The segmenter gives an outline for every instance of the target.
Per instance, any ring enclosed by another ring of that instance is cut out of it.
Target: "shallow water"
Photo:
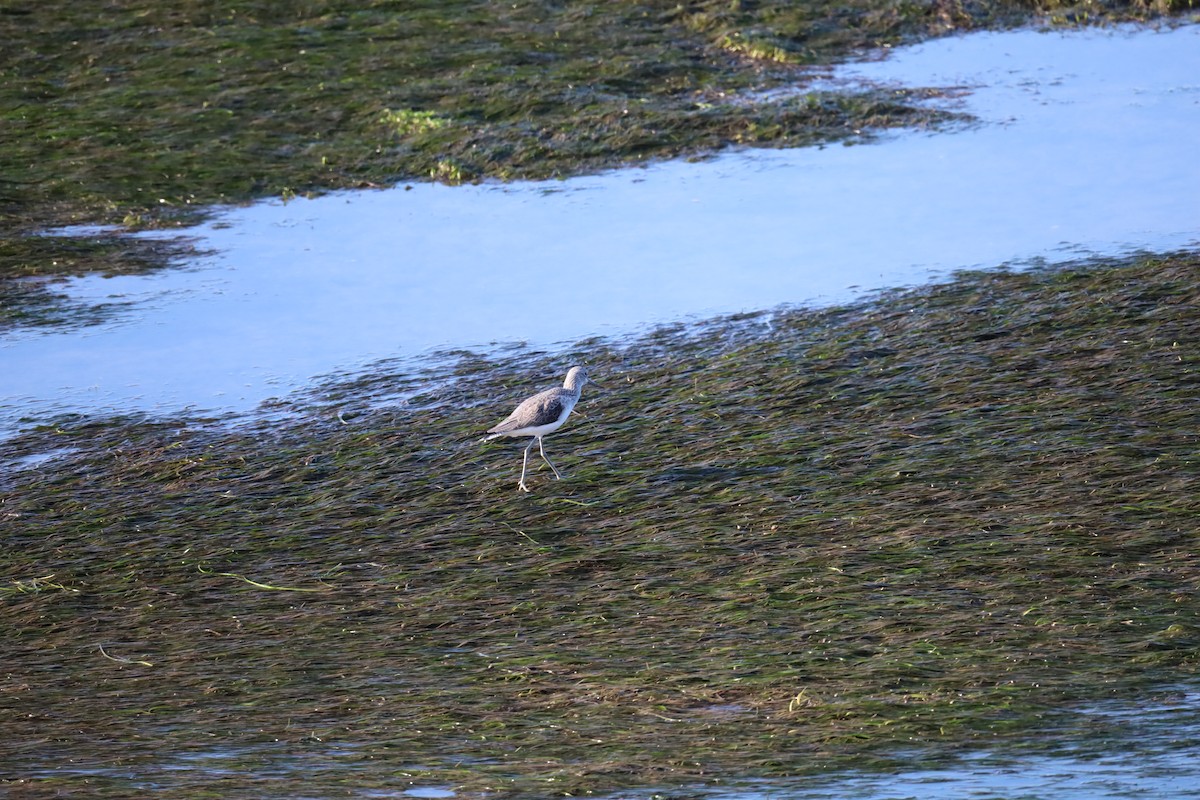
[[[1041,800],[1181,800],[1200,797],[1200,692],[1183,688],[1169,701],[1134,705],[1122,702],[1099,705],[1069,713],[1062,729],[1031,733],[1028,742],[990,751],[973,751],[951,756],[920,750],[892,757],[899,766],[891,771],[850,770],[786,779],[731,781],[724,775],[714,784],[626,791],[606,796],[608,800],[649,800],[653,798],[687,798],[712,800],[957,800],[961,798]],[[127,787],[130,791],[202,789],[217,780],[230,796],[286,797],[449,798],[460,796],[451,785],[407,777],[415,774],[436,775],[437,767],[401,764],[383,754],[344,745],[331,746],[314,739],[304,746],[283,743],[235,749],[198,749],[188,752],[162,753],[153,761],[138,760],[115,768],[77,758],[65,760],[54,769],[21,771],[26,780],[100,781],[112,788]]]
[[[1053,755],[1039,753],[1046,743],[1031,743],[1026,754],[1012,751],[973,752],[936,766],[901,769],[891,773],[850,772],[785,781],[764,781],[747,784],[737,789],[705,791],[699,795],[708,800],[946,800],[998,798],[1033,800],[1113,800],[1120,798],[1167,800],[1200,797],[1200,692],[1186,691],[1173,701],[1148,705],[1106,704],[1078,711],[1075,734],[1055,739]],[[620,794],[609,800],[629,800],[654,796],[650,792]],[[914,763],[929,755],[913,752]]]
[[[537,347],[598,335],[624,335],[658,323],[790,304],[837,303],[865,290],[920,283],[958,268],[995,266],[1004,262],[1195,245],[1200,231],[1200,166],[1193,149],[1200,124],[1200,27],[1167,30],[985,33],[936,41],[837,71],[833,81],[872,80],[971,88],[961,102],[982,124],[941,134],[900,133],[866,146],[735,152],[699,164],[679,161],[558,182],[452,187],[424,184],[223,210],[216,221],[190,232],[217,255],[199,259],[187,269],[140,277],[72,280],[67,293],[77,300],[133,301],[131,310],[110,324],[80,330],[16,332],[0,340],[5,379],[0,391],[0,432],[63,412],[195,409],[238,412],[307,384],[324,373],[357,369],[379,358],[418,356],[433,349],[525,341]]]

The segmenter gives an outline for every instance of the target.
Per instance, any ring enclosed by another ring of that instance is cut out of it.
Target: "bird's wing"
[[[522,428],[549,424],[557,420],[562,413],[563,407],[562,392],[557,388],[544,391],[525,400],[504,420],[487,432],[492,433],[501,433]]]

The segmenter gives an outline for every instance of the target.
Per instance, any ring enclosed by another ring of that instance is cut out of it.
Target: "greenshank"
[[[588,375],[586,369],[580,366],[573,366],[568,370],[563,386],[545,390],[522,401],[508,417],[487,431],[486,441],[501,437],[533,437],[524,452],[522,471],[518,489],[530,492],[525,482],[529,452],[536,441],[543,458],[553,471],[556,479],[561,479],[560,474],[544,452],[543,437],[555,431],[564,424],[580,397],[583,385],[590,383],[599,387]]]

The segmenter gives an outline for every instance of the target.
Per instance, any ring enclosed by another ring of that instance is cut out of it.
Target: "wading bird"
[[[544,452],[543,437],[555,431],[564,424],[580,397],[583,385],[590,383],[599,386],[596,382],[590,379],[585,368],[573,365],[568,371],[563,386],[545,390],[522,401],[508,417],[487,431],[488,435],[482,441],[488,441],[501,437],[533,437],[525,450],[521,475],[518,488],[526,492],[530,491],[525,482],[529,451],[536,442],[542,457],[551,468],[556,479],[561,479],[560,474]]]

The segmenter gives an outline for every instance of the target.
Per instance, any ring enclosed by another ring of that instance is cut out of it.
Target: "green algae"
[[[722,776],[767,777],[894,763],[900,753],[1020,746],[1032,752],[1080,703],[1137,697],[1197,678],[1200,448],[1195,425],[1200,260],[1189,253],[1056,269],[966,274],[945,285],[885,294],[849,307],[719,319],[701,328],[668,327],[626,344],[591,340],[566,353],[450,354],[423,372],[393,364],[277,409],[278,417],[231,427],[215,419],[64,419],[8,443],[14,456],[75,447],[55,460],[0,476],[0,634],[7,656],[0,710],[23,725],[9,740],[9,772],[53,774],[44,787],[84,787],[84,777],[52,772],[65,759],[103,772],[88,788],[99,797],[127,794],[148,773],[162,796],[275,796],[362,786],[454,785],[464,797],[576,795],[628,786],[685,786]],[[532,388],[557,381],[565,364],[583,358],[609,391],[587,394],[568,426],[547,441],[564,479],[533,471],[530,496],[516,490],[520,445],[477,442],[478,435]],[[164,775],[164,758],[213,747],[237,773]]]

